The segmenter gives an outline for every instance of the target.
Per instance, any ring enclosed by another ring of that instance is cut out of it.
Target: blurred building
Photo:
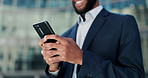
[[[40,39],[36,32],[35,31],[32,26],[35,23],[46,20],[49,21],[49,22],[54,29],[56,33],[60,35],[61,34],[73,25],[75,21],[69,21],[75,19],[74,15],[75,13],[71,11],[70,6],[66,4],[68,4],[68,0],[62,0],[64,1],[58,0],[0,0],[0,72],[2,73],[2,77],[7,78],[20,78],[24,77],[25,78],[35,78],[33,77],[39,78],[44,75],[44,70],[46,65],[43,59],[42,58],[40,51],[41,51],[39,47],[38,46],[38,42]]]
[[[71,0],[0,0],[0,71],[1,73],[0,78],[40,78],[44,77],[44,69],[46,65],[42,57],[40,52],[41,50],[38,45],[38,42],[40,39],[35,31],[32,26],[35,23],[46,20],[50,23],[56,33],[60,35],[72,26],[74,25],[78,18],[74,11],[73,12]],[[145,14],[148,13],[147,7],[148,5],[148,1],[144,0],[135,0],[137,1],[131,0],[101,0],[102,5],[108,10],[115,12],[122,13],[131,14],[135,16],[138,22],[141,35],[143,54],[144,63],[146,72],[148,72],[148,56],[147,58],[148,52],[148,21],[147,23],[148,16]]]

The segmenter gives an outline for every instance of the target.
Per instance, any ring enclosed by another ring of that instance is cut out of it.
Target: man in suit
[[[39,43],[40,47],[42,47],[42,54],[47,64],[48,64],[46,68],[46,73],[48,78],[144,78],[144,70],[142,60],[142,55],[140,43],[140,38],[137,24],[133,16],[120,14],[111,13],[107,11],[100,5],[98,0],[72,0],[72,2],[76,12],[79,16],[78,22],[70,29],[61,36],[63,37],[56,35],[46,35]],[[58,41],[55,43],[44,43],[48,39],[54,39]],[[56,48],[58,50],[51,50],[52,48]]]

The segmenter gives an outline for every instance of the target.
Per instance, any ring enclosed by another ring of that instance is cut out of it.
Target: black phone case
[[[44,21],[33,25],[34,28],[40,37],[40,38],[44,38],[45,35],[54,34],[55,34],[53,30],[48,22],[49,21]],[[47,43],[52,42],[53,43],[57,41],[53,39],[49,39],[45,42]]]

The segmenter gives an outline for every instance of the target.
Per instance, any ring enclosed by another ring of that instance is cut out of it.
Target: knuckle
[[[47,62],[48,66],[49,65],[53,64],[51,62]]]
[[[44,47],[47,47],[48,45],[48,43],[46,43],[45,42]]]
[[[50,65],[51,63],[52,65],[52,61],[48,59],[46,59],[46,63]]]
[[[55,52],[52,51],[48,52],[48,55],[53,55],[54,53]]]
[[[65,54],[63,57],[62,55],[62,58],[65,62],[67,59],[66,55]]]
[[[44,42],[43,41],[42,39],[41,39],[38,44],[41,48],[42,47]]]
[[[41,47],[42,47],[42,43],[40,42],[37,44]]]
[[[64,61],[65,61],[65,57],[63,56],[60,58]]]
[[[53,58],[52,57],[51,61],[55,61],[57,59]]]
[[[55,39],[59,37],[58,35],[55,35],[53,36]]]
[[[49,63],[48,60],[46,60],[44,61],[48,64]]]
[[[41,53],[45,58],[46,55],[46,51],[42,50]]]

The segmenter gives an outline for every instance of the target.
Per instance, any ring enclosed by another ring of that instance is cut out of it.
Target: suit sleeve
[[[58,76],[55,76],[50,73],[49,72],[49,65],[47,65],[45,70],[46,76],[45,78],[56,78]]]
[[[118,63],[116,65],[114,64],[109,60],[105,59],[105,57],[102,57],[90,51],[87,51],[87,50],[83,52],[83,63],[78,75],[79,77],[80,78],[114,78],[145,78],[143,65],[142,58],[141,45],[140,41],[140,37],[137,24],[133,16],[127,15],[126,15],[122,25],[122,29],[120,39],[120,44],[118,52],[115,53],[118,53],[117,61]]]

